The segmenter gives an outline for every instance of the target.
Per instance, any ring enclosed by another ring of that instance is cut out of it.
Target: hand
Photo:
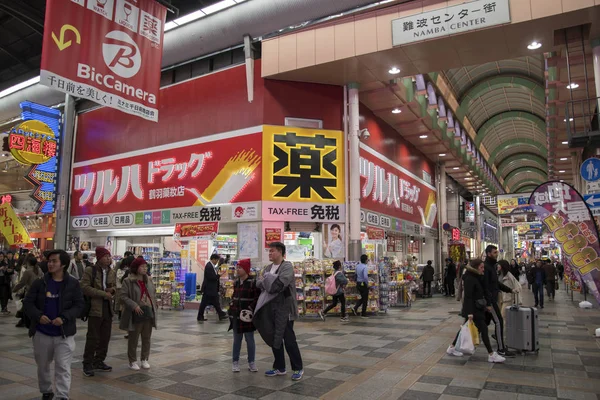
[[[114,288],[107,288],[106,287],[105,292],[111,294],[115,294],[115,292],[116,292]]]
[[[59,326],[63,325],[63,320],[59,317],[55,318],[55,319],[51,321],[53,326]]]
[[[144,314],[142,310],[138,305],[134,310],[135,313],[140,316]]]
[[[487,312],[492,313],[492,307],[491,306],[487,306]]]
[[[51,323],[51,320],[45,315],[43,315],[40,319],[39,323],[43,325],[46,325]]]
[[[473,320],[473,316],[474,315],[470,314],[469,313],[468,318],[471,322]]]

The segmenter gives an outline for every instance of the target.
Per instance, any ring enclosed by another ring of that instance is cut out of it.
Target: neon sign
[[[452,232],[452,240],[455,241],[460,241],[461,237],[461,234],[460,229],[456,228],[453,228],[451,232]]]
[[[51,128],[43,122],[36,120],[31,120],[22,123],[12,128],[9,134],[9,149],[14,158],[22,164],[29,165],[43,164],[56,155],[57,145],[55,135]]]
[[[12,201],[12,196],[9,194],[8,194],[0,197],[1,202],[0,204],[10,204]]]

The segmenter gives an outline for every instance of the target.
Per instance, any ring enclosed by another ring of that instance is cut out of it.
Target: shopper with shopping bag
[[[493,363],[503,363],[505,359],[492,350],[488,334],[488,328],[485,322],[485,317],[487,310],[487,304],[482,283],[485,265],[481,259],[476,259],[471,261],[464,276],[464,298],[462,310],[462,315],[465,316],[465,323],[458,332],[454,341],[447,349],[447,354],[459,357],[463,355],[462,350],[469,350],[474,345],[468,325],[468,321],[472,321],[479,331],[488,352],[488,362]],[[467,345],[470,341],[471,346]]]
[[[479,332],[472,320],[470,320],[466,323],[468,324],[469,331],[471,335],[474,345],[477,346],[480,344],[479,333]]]

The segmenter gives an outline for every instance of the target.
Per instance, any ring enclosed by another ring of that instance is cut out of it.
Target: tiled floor
[[[218,323],[214,315],[209,316],[209,322],[197,325],[194,310],[159,312],[159,329],[153,333],[150,371],[131,372],[126,365],[126,342],[115,324],[107,362],[115,368],[112,372],[85,379],[81,373],[81,357],[85,340],[86,325],[81,323],[76,338],[77,346],[73,368],[72,399],[127,399],[219,399],[224,400],[265,399],[269,400],[336,399],[360,400],[375,399],[406,399],[429,400],[488,399],[499,400],[600,399],[600,340],[593,337],[594,330],[600,326],[600,309],[581,310],[560,289],[555,302],[548,302],[540,314],[541,352],[537,355],[519,356],[502,365],[487,364],[484,348],[478,348],[474,356],[459,359],[446,356],[445,350],[459,326],[458,303],[452,299],[438,298],[420,300],[409,309],[394,309],[387,314],[367,320],[352,318],[350,323],[344,324],[332,316],[327,321],[305,320],[297,323],[296,330],[305,366],[305,377],[300,383],[291,381],[290,376],[267,378],[262,373],[271,366],[272,354],[257,334],[257,363],[261,372],[252,373],[244,369],[236,375],[231,372],[230,358],[232,338],[225,323]],[[39,399],[31,343],[25,330],[14,327],[15,318],[0,317],[0,399]],[[532,301],[527,291],[526,302]]]

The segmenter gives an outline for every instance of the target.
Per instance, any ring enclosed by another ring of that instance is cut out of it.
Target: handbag
[[[477,309],[481,310],[485,310],[487,306],[487,301],[484,299],[477,299],[475,303]]]
[[[142,315],[138,315],[135,311],[132,314],[132,322],[135,324],[144,322],[149,320],[153,320],[154,318],[154,311],[151,305],[139,305],[143,313]]]

